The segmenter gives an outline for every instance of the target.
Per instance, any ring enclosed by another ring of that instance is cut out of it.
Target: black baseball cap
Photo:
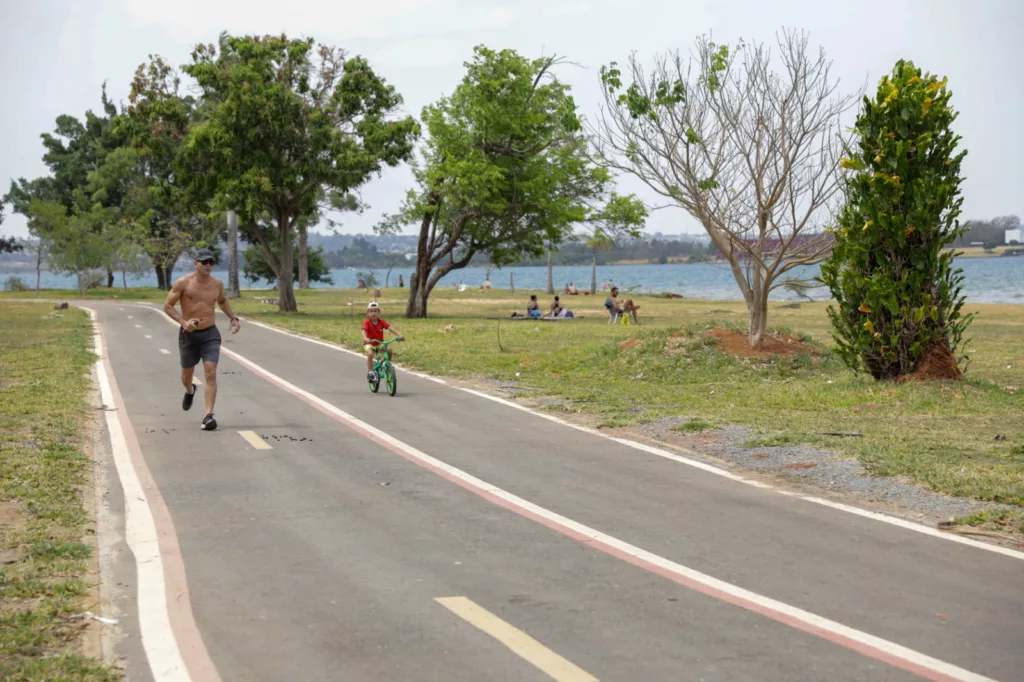
[[[200,261],[210,259],[216,261],[216,257],[210,249],[206,248],[201,248],[198,252],[195,257],[194,261]]]

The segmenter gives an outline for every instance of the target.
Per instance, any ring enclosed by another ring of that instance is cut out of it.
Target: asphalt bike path
[[[551,669],[608,679],[913,679],[906,667],[857,651],[858,640],[839,642],[756,612],[686,587],[465,490],[266,378],[268,372],[419,451],[540,507],[709,576],[992,679],[1012,679],[1024,665],[1020,635],[1024,608],[1024,561],[912,532],[728,480],[399,370],[399,396],[368,393],[364,359],[247,323],[236,337],[224,332],[226,353],[221,358],[216,432],[201,433],[202,387],[190,412],[182,413],[175,329],[155,307],[95,304],[107,341],[108,353],[144,456],[173,518],[185,565],[196,623],[222,679],[551,679]],[[481,630],[492,616],[534,638],[550,669]],[[925,664],[924,676],[947,674]]]

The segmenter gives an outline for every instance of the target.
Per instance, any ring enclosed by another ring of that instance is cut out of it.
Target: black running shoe
[[[202,424],[202,430],[211,431],[217,429],[217,423],[212,413],[205,415]]]
[[[184,395],[182,402],[182,409],[187,411],[191,408],[195,394],[196,390],[196,384],[192,383],[192,392]]]

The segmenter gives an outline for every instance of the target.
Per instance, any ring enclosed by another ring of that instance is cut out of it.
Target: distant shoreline
[[[1003,258],[1024,257],[1024,254],[1013,256],[1003,255],[1006,250],[1024,248],[1019,246],[1000,246],[991,251],[985,251],[983,247],[953,247],[944,249],[945,252],[954,251],[960,252],[959,258]],[[653,263],[647,260],[618,260],[601,263],[597,266],[628,266],[683,265],[718,264],[728,263],[724,259],[696,262],[690,261],[686,258],[669,258],[665,264]],[[0,273],[35,273],[36,263],[20,261],[0,261]],[[384,266],[358,265],[333,268],[331,270],[387,270]],[[553,264],[553,268],[576,267],[590,267],[591,263],[581,263],[571,264]],[[547,268],[546,264],[524,265],[514,264],[510,267],[526,267]],[[486,269],[487,265],[471,265],[464,269]],[[174,268],[178,273],[187,268],[188,263],[182,262],[181,266]],[[414,263],[410,262],[395,270],[412,268]],[[43,274],[51,271],[44,269]]]

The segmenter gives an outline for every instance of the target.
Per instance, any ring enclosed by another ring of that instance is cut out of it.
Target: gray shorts
[[[186,333],[183,328],[179,328],[179,335],[178,342],[181,367],[186,368],[195,367],[200,361],[218,363],[220,354],[221,336],[217,327],[214,325],[207,328]]]

